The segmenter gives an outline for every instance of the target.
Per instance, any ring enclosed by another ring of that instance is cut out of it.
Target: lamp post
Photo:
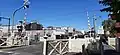
[[[14,11],[12,15],[12,34],[14,30],[13,31],[14,25],[14,17],[17,11],[18,11],[23,8],[29,8],[29,1],[28,0],[24,0],[24,5]]]

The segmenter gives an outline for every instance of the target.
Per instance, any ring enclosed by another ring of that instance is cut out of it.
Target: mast
[[[86,11],[86,13],[88,21],[88,31],[90,31],[90,34],[89,34],[91,38],[91,30],[90,19],[88,11]]]
[[[23,22],[24,30],[25,32],[25,28],[27,16],[27,11],[29,7],[29,3],[30,4],[29,0],[24,0],[24,9],[25,13],[24,14],[24,18]]]

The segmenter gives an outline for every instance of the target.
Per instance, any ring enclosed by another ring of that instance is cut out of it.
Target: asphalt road
[[[43,55],[42,51],[43,53],[43,43],[41,43],[37,44],[28,46],[18,47],[5,49],[0,49],[0,55]],[[115,55],[120,55],[120,54],[113,53],[113,54],[111,53],[114,51],[109,51],[111,50],[107,51],[107,53],[105,50],[105,55]],[[80,53],[76,54],[74,53],[69,53],[64,55],[83,55]],[[106,46],[107,48],[107,45],[103,45]],[[105,49],[107,49],[106,47]],[[94,55],[93,53],[92,55]]]
[[[43,49],[42,51],[43,47],[43,43],[41,43],[39,44],[33,45],[20,47],[13,48],[5,49],[0,50],[0,55],[44,55],[42,53]]]

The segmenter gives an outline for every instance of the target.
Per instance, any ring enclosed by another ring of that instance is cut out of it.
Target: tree
[[[102,12],[105,11],[110,13],[108,14],[112,20],[115,20],[116,22],[114,25],[115,28],[113,29],[117,32],[115,33],[114,33],[116,37],[120,37],[120,6],[119,8],[120,4],[120,0],[102,0],[98,2],[104,6],[106,6],[106,8],[101,9]],[[116,47],[117,52],[120,52],[120,44],[116,44],[116,46],[117,48]],[[120,43],[120,38],[117,38],[117,39],[116,43]],[[112,29],[112,28],[111,27],[111,29]],[[112,32],[112,31],[111,30],[111,32]],[[102,42],[101,43],[102,45]],[[102,48],[101,47],[101,49],[102,49]]]
[[[107,8],[100,9],[102,10],[100,11],[113,12],[114,14],[118,14],[117,13],[120,9],[119,5],[120,7],[120,0],[102,0],[98,2],[104,6],[107,6]]]
[[[114,25],[116,21],[111,19],[107,19],[109,20],[104,20],[102,23],[102,24],[104,31],[105,35],[106,34],[108,30],[110,32],[110,36],[114,36],[114,33],[116,33],[116,31],[114,27]]]
[[[114,27],[109,28],[110,31],[113,32],[111,31],[115,32],[113,30],[116,30],[118,34],[119,32],[120,34],[120,6],[119,8],[120,4],[120,0],[102,0],[98,2],[104,6],[105,6],[107,7],[100,10],[102,12],[109,12],[108,17],[109,15],[112,20],[116,20],[116,23],[112,26]],[[117,23],[117,27],[116,25]],[[111,29],[111,30],[110,30],[110,29]]]
[[[103,0],[98,2],[104,6],[107,6],[107,8],[104,8],[100,10],[101,12],[106,11],[106,12],[110,12],[109,17],[110,15],[113,20],[117,20],[119,23],[120,19],[119,20],[120,16],[120,6],[119,8],[120,4],[120,0]]]

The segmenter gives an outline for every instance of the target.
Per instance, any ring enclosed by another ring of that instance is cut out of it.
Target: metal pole
[[[14,30],[13,31],[14,26],[13,28],[14,24],[14,19],[15,13],[19,10],[23,8],[25,8],[25,5],[26,7],[29,3],[29,1],[28,0],[24,0],[24,5],[14,11],[12,15],[12,34]],[[27,8],[28,8],[28,7],[27,6]]]
[[[19,8],[14,11],[12,15],[12,34],[14,30],[14,19],[15,13],[24,7],[25,6],[23,6]]]
[[[86,11],[86,13],[88,20],[88,31],[90,31],[90,38],[91,36],[91,30],[90,23],[90,19],[88,11]]]
[[[48,55],[46,53],[47,51],[46,47],[47,43],[46,38],[44,41],[44,46],[43,55]]]
[[[10,18],[7,19],[9,20],[8,27],[8,37],[10,34]]]
[[[82,55],[85,55],[85,44],[83,44],[82,47]]]
[[[43,48],[44,46],[43,51],[43,55],[47,55],[47,39],[44,39],[44,44]]]
[[[120,52],[120,38],[118,37],[116,37],[116,50],[119,54]]]
[[[60,41],[60,47],[59,45],[60,49],[59,47],[60,53],[60,55],[62,55],[62,41]]]
[[[72,46],[71,41],[71,37],[69,35],[69,44],[68,49],[69,47],[69,52],[71,52],[71,44]]]
[[[95,13],[93,19],[94,31],[94,40],[96,37],[96,17]]]
[[[103,40],[102,36],[100,36],[100,45],[99,46],[101,55],[104,55],[104,48],[102,44],[102,40]]]

